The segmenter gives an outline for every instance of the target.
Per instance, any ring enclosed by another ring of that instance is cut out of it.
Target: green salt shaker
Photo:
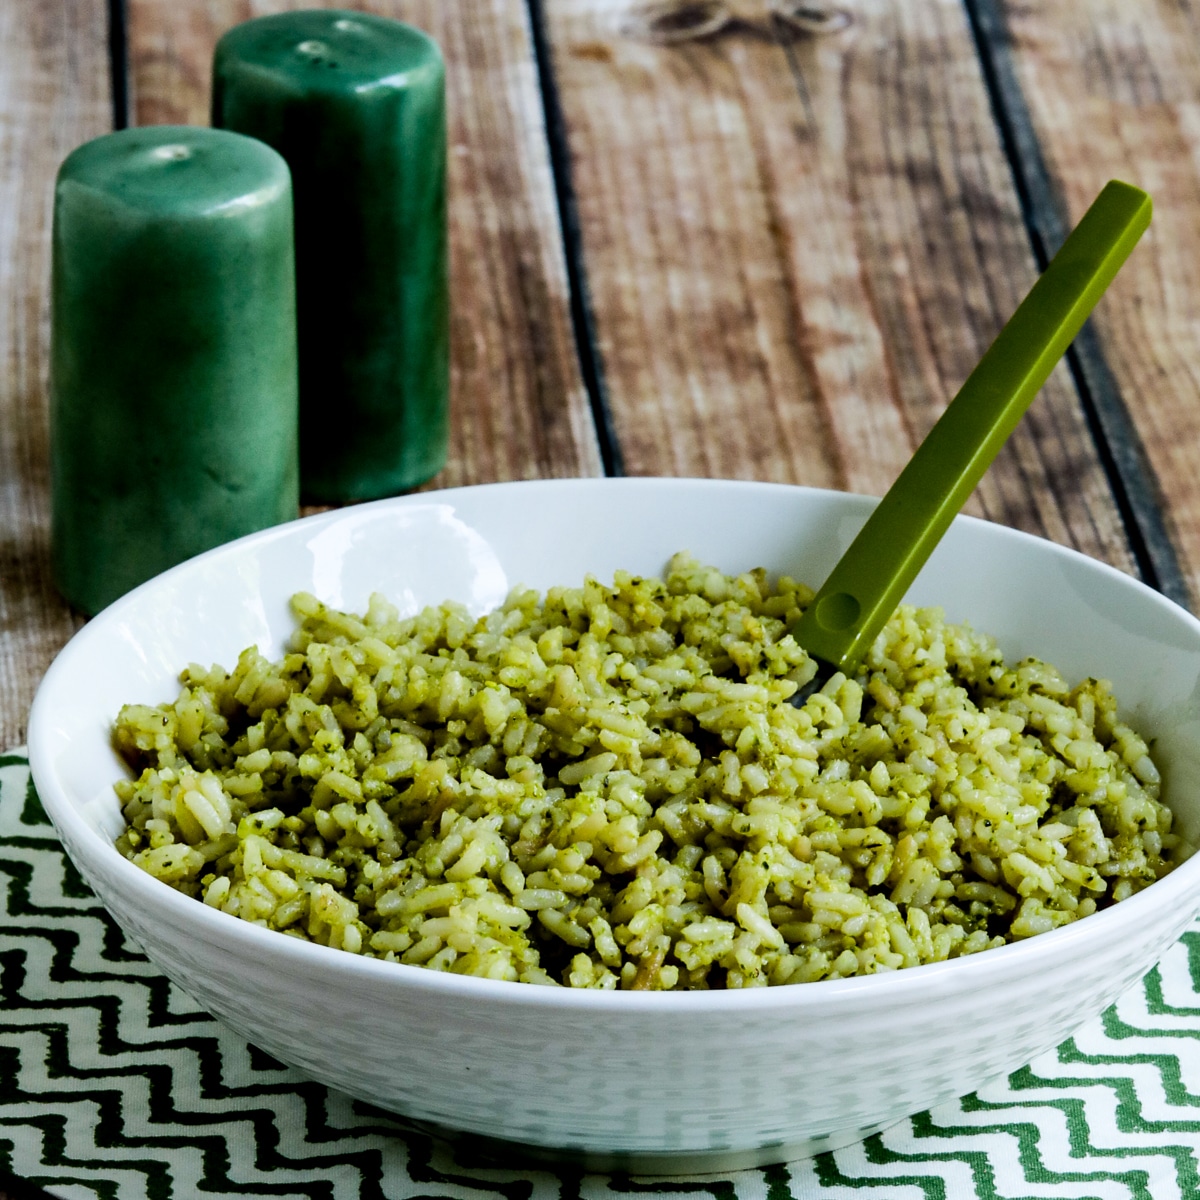
[[[434,475],[446,462],[449,425],[449,328],[446,193],[445,71],[440,50],[429,36],[398,21],[355,11],[311,10],[261,17],[230,29],[216,46],[213,73],[213,125],[253,136],[276,148],[291,168],[295,195],[301,415],[301,484],[303,495],[319,502],[376,498],[412,488]]]
[[[203,128],[156,126],[116,132],[78,147],[63,163],[56,184],[53,235],[51,413],[52,534],[54,567],[59,588],[72,605],[92,615],[128,590],[174,564],[228,540],[295,517],[298,511],[297,378],[292,193],[287,165],[269,146],[236,134]]]

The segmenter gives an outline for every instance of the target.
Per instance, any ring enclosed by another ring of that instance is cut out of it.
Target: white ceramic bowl
[[[468,978],[353,956],[255,927],[185,897],[138,870],[111,846],[122,825],[111,783],[124,769],[109,745],[109,726],[122,703],[173,699],[177,673],[189,661],[232,663],[247,644],[276,655],[291,629],[286,597],[302,588],[337,606],[362,607],[377,589],[408,610],[454,597],[483,613],[519,582],[541,588],[623,568],[655,574],[682,548],[730,572],[763,565],[819,584],[874,504],[864,497],[782,486],[710,481],[630,479],[517,483],[420,495],[331,512],[251,536],[183,564],[118,601],[88,624],[53,663],[37,695],[30,722],[30,758],[37,787],[71,857],[117,920],[164,972],[238,1033],[323,1083],[436,1125],[648,1170],[712,1170],[796,1157],[849,1142],[916,1111],[978,1088],[1063,1040],[1151,967],[1200,906],[1200,855],[1128,901],[1063,929],[969,958],[879,976],[746,991],[647,994],[576,991]],[[998,637],[1006,654],[1044,656],[1074,678],[1096,673],[1112,680],[1124,712],[1154,743],[1180,829],[1200,842],[1200,621],[1128,577],[1068,550],[999,526],[960,517],[909,594]]]

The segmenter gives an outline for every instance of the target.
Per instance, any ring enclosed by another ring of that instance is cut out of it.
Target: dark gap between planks
[[[543,106],[548,149],[555,190],[569,289],[571,319],[582,378],[587,392],[605,476],[623,476],[625,472],[623,457],[612,416],[587,279],[579,217],[571,171],[571,162],[565,119],[562,111],[547,32],[543,0],[527,0],[531,38]]]
[[[108,49],[113,127],[114,131],[129,127],[129,65],[126,0],[108,0],[107,10],[108,20],[107,25]]]
[[[1183,607],[1190,607],[1189,588],[1165,524],[1163,497],[1141,441],[1090,319],[1067,351],[1066,358],[1086,420],[1120,514],[1131,549],[1143,580]],[[1009,165],[1038,270],[1043,270],[1068,233],[1066,214],[1045,162],[1030,112],[1018,80],[1011,39],[1004,17],[1002,0],[963,0],[995,119]]]

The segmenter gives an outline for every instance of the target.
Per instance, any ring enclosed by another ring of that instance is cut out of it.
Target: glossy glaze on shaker
[[[270,148],[240,135],[206,129],[161,126],[122,131],[87,143],[66,157],[55,192],[51,412],[54,566],[59,588],[73,605],[89,615],[165,568],[210,548],[298,515],[297,382],[291,188],[286,163]]]
[[[446,159],[444,63],[434,40],[401,22],[363,13],[327,10],[292,12],[256,19],[233,28],[218,42],[213,65],[213,124],[261,139],[279,151],[291,167],[295,187],[300,357],[302,491],[312,500],[337,501],[386,496],[415,486],[441,470],[448,448],[449,338],[445,173]]]

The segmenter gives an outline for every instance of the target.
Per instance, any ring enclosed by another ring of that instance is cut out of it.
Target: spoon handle
[[[854,670],[1037,393],[1150,222],[1153,202],[1145,192],[1121,181],[1108,182],[909,461],[792,630],[798,642],[815,658],[848,674]]]

